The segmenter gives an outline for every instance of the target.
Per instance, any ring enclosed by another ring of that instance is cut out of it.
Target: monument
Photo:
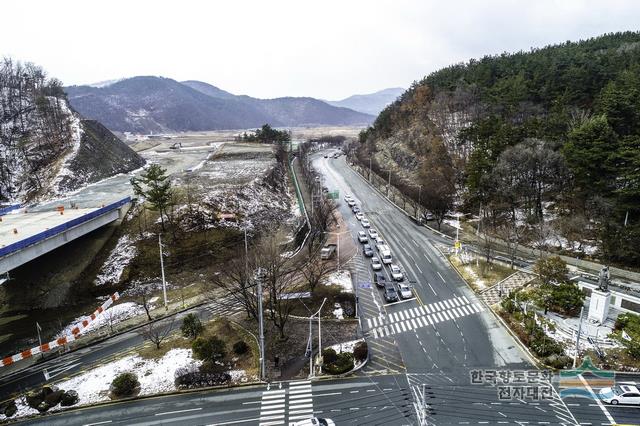
[[[589,308],[588,318],[602,324],[606,319],[608,314],[611,296],[611,294],[608,288],[610,281],[609,267],[604,266],[599,273],[598,288],[593,290],[591,294],[591,298]]]

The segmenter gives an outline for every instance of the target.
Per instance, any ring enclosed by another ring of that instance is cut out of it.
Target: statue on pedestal
[[[609,268],[606,266],[601,269],[601,270],[599,274],[598,285],[599,290],[604,292],[608,292],[608,287],[610,283],[610,275]]]

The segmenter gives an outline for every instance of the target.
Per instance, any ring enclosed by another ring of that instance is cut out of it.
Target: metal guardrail
[[[0,209],[0,216],[6,215],[7,214],[22,207],[21,204],[13,204],[15,205],[11,205],[1,208]]]
[[[123,199],[74,219],[41,232],[25,239],[0,248],[0,258],[4,257],[11,253],[22,249],[56,235],[67,230],[105,214],[131,202],[131,197],[127,197]]]

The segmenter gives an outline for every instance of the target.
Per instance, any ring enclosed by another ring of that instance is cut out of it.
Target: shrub
[[[554,355],[547,356],[544,360],[545,364],[557,369],[562,369],[567,367],[572,364],[572,358],[568,356],[564,355]]]
[[[221,361],[226,355],[226,346],[224,342],[215,336],[205,338],[200,336],[194,340],[192,344],[192,349],[195,358],[205,361]]]
[[[135,373],[125,372],[117,376],[113,381],[111,385],[111,391],[114,396],[119,397],[123,397],[132,396],[140,386],[139,382]]]
[[[9,402],[5,403],[5,404],[2,408],[2,413],[8,418],[12,417],[17,411],[17,406],[15,402],[15,400],[10,400]]]
[[[564,355],[564,350],[562,345],[551,338],[545,335],[538,335],[533,338],[530,343],[530,347],[534,353],[538,356],[543,357],[547,357],[553,355]]]
[[[337,355],[336,351],[332,348],[327,348],[322,351],[322,357],[324,366],[325,365],[333,363],[337,360]]]
[[[236,342],[233,346],[233,350],[235,354],[240,355],[247,353],[249,349],[249,347],[247,343],[241,340]]]
[[[367,359],[368,353],[368,347],[366,342],[363,341],[356,344],[353,351],[353,355],[356,361],[363,362]]]
[[[77,404],[79,401],[79,397],[77,392],[73,390],[67,390],[63,395],[61,399],[61,406],[71,406]]]
[[[231,376],[225,372],[212,373],[194,372],[192,371],[181,375],[177,375],[174,382],[177,388],[182,389],[189,389],[201,387],[214,386],[223,384],[228,382],[231,380]]]
[[[195,338],[203,332],[204,328],[199,318],[195,314],[191,313],[184,317],[182,325],[181,330],[184,336],[188,338]]]
[[[553,287],[551,294],[551,304],[550,309],[565,315],[577,316],[579,313],[584,301],[585,295],[583,291],[574,283],[563,283]]]
[[[350,353],[342,353],[337,355],[336,361],[323,367],[324,371],[329,374],[336,375],[346,373],[354,368],[354,364],[353,355]]]

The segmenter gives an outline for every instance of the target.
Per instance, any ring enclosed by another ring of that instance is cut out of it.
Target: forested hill
[[[521,52],[486,57],[442,69],[417,82],[379,115],[372,127],[361,135],[361,161],[372,151],[377,167],[391,167],[406,185],[438,181],[432,170],[437,146],[444,145],[446,158],[436,159],[440,168],[451,166],[457,178],[456,194],[467,210],[476,212],[481,204],[496,226],[516,226],[524,221],[549,237],[529,235],[544,243],[555,237],[566,250],[581,249],[581,244],[596,244],[601,259],[640,266],[640,166],[640,32],[623,32]],[[435,199],[443,194],[432,194]]]
[[[55,79],[48,79],[43,69],[30,63],[25,64],[6,58],[0,62],[0,204],[28,202],[62,196],[68,192],[116,174],[128,172],[142,166],[145,162],[141,157],[98,122],[84,119],[69,107],[61,82]]]

